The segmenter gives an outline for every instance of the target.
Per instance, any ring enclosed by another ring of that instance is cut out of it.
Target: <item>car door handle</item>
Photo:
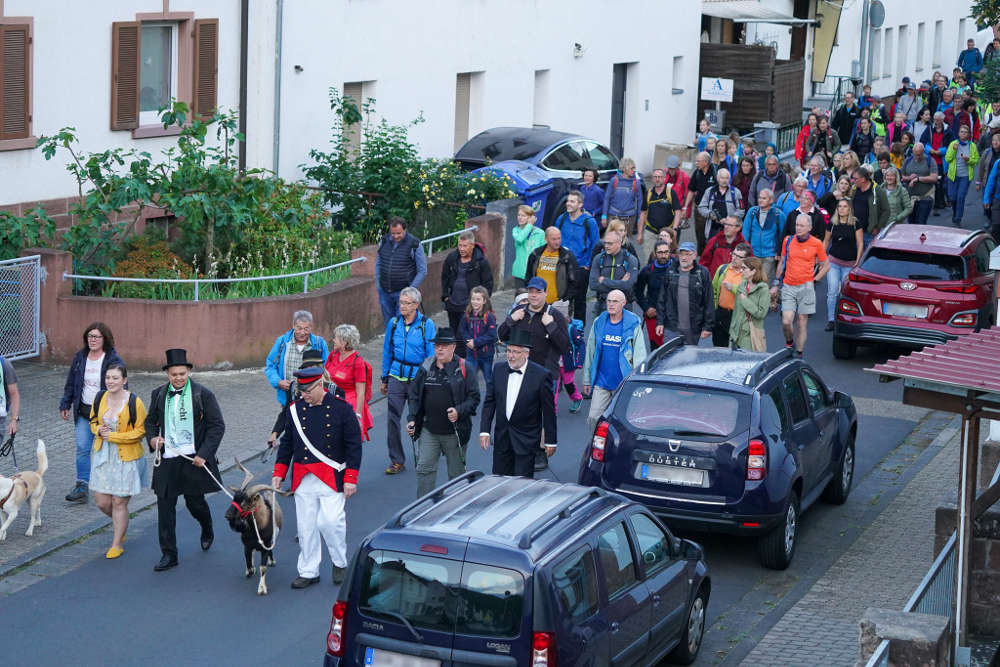
[[[611,628],[611,632],[613,633],[617,633],[620,629],[620,624],[617,622],[612,622],[610,626]]]
[[[661,600],[661,596],[658,594],[653,594],[652,597],[652,602],[654,607],[659,606]]]

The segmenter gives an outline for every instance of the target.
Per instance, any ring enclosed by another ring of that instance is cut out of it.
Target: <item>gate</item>
[[[40,352],[40,286],[42,269],[39,255],[0,261],[0,355],[9,360],[38,356]]]

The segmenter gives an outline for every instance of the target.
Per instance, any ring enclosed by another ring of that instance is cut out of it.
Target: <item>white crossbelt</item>
[[[290,404],[289,410],[292,420],[303,443],[314,456],[322,462],[340,472],[346,468],[346,464],[334,461],[320,452],[314,447],[305,433],[302,427],[294,404]]]

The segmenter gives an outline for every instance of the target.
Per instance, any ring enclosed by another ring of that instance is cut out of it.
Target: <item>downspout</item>
[[[860,59],[860,77],[862,81],[862,85],[869,83],[868,78],[868,54],[869,22],[870,0],[864,0],[862,10],[861,44]]]
[[[273,171],[277,176],[279,168],[280,119],[281,104],[282,54],[282,36],[283,8],[284,0],[277,0],[276,11],[276,33],[275,58],[274,105],[273,150]]]
[[[240,35],[239,107],[239,132],[241,136],[239,141],[238,168],[242,175],[246,170],[246,147],[248,92],[248,24],[249,0],[241,0],[240,11],[241,30]]]

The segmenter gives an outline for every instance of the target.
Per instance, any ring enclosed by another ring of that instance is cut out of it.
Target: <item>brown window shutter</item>
[[[111,93],[111,130],[126,130],[138,128],[139,123],[139,90],[141,39],[140,22],[113,22],[112,27],[112,70]]]
[[[30,37],[29,26],[25,24],[0,25],[0,84],[0,140],[25,138],[30,135],[29,99],[30,91],[29,71],[30,55]]]
[[[194,62],[194,71],[193,112],[195,117],[202,119],[210,118],[217,108],[218,29],[219,25],[218,19],[201,19],[195,21],[194,40],[195,45]]]

